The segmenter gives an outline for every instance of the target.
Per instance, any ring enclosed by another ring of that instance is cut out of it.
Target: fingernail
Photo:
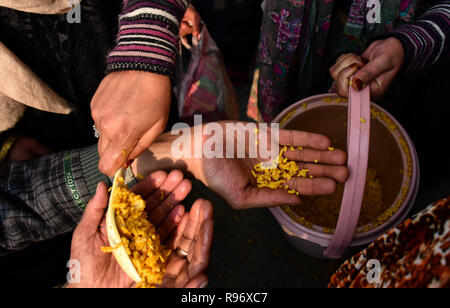
[[[370,62],[369,61],[367,58],[363,57],[361,57],[361,62],[365,65],[366,65]]]
[[[363,89],[364,85],[363,81],[359,79],[356,79],[354,82],[355,85],[358,90],[361,91]]]
[[[202,283],[199,287],[200,288],[206,288],[209,283],[209,281],[206,281]]]

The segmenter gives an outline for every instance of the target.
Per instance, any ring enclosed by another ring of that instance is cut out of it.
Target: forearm
[[[97,170],[98,158],[96,146],[87,148],[58,153],[40,158],[36,160],[2,166],[0,182],[1,195],[0,200],[0,255],[22,249],[34,242],[47,240],[62,234],[73,231],[81,218],[88,202],[95,193],[96,186],[99,181],[108,181],[108,179]]]
[[[157,170],[170,170],[177,169],[192,175],[200,181],[204,181],[203,171],[201,165],[201,158],[197,159],[193,158],[193,155],[187,157],[175,158],[172,148],[175,140],[180,136],[173,136],[169,133],[165,133],[158,138],[150,147],[150,148],[134,161],[131,166],[133,174],[138,177],[145,177]]]
[[[387,35],[395,37],[402,43],[405,53],[404,72],[415,72],[423,68],[441,63],[449,60],[449,54],[450,52],[448,36],[450,35],[450,1],[443,1],[429,9],[417,20],[411,24],[407,24],[399,27]]]
[[[138,70],[161,74],[169,76],[173,76],[175,71],[174,64],[178,49],[180,23],[190,1],[186,0],[129,0],[124,2],[124,7],[122,13],[119,17],[119,30],[117,38],[117,46],[110,52],[107,62],[107,72],[130,70]]]

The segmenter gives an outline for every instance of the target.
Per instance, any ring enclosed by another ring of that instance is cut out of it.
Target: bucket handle
[[[348,119],[348,132],[347,141],[348,161],[349,177],[345,185],[340,213],[335,232],[327,248],[324,252],[324,257],[335,259],[339,259],[352,242],[355,233],[361,210],[367,172],[369,154],[370,132],[370,124],[371,120],[370,113],[370,90],[368,85],[361,91],[355,90],[351,84],[349,88]]]

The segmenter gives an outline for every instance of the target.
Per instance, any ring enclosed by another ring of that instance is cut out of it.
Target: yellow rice
[[[134,194],[124,187],[119,187],[111,198],[113,198],[113,206],[115,210],[117,228],[122,239],[122,243],[133,264],[141,278],[141,282],[137,284],[137,288],[151,288],[155,287],[161,283],[167,266],[167,260],[172,250],[167,249],[160,243],[160,239],[154,227],[147,218],[146,205],[145,201],[138,195]],[[117,247],[112,248],[102,248],[102,251],[109,252],[113,249],[117,249]]]

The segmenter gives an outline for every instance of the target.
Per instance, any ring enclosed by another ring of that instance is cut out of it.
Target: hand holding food
[[[311,195],[332,194],[336,188],[336,182],[345,182],[348,175],[347,167],[341,166],[347,161],[344,151],[332,149],[330,141],[326,136],[299,131],[289,130],[280,130],[279,141],[280,145],[279,156],[271,169],[262,169],[260,164],[267,161],[260,158],[225,159],[203,158],[201,164],[202,173],[198,177],[210,188],[219,194],[229,202],[231,206],[237,209],[244,209],[256,207],[274,207],[285,204],[297,204],[301,202],[300,195]]]
[[[69,284],[68,287],[131,287],[135,283],[121,268],[112,254],[105,252],[111,252],[119,247],[126,248],[141,278],[138,286],[144,287],[167,286],[183,287],[187,286],[196,287],[205,284],[207,279],[204,272],[208,263],[212,229],[212,209],[210,204],[204,205],[204,201],[198,201],[189,214],[185,212],[184,207],[177,204],[186,197],[191,188],[190,181],[183,179],[182,172],[174,171],[167,176],[162,170],[154,173],[135,186],[132,192],[123,189],[116,194],[120,197],[116,207],[119,228],[122,236],[120,245],[116,247],[109,247],[104,211],[108,200],[105,184],[100,184],[97,194],[91,201],[82,220],[76,230],[73,237],[71,259],[79,260],[81,265],[80,284]],[[193,250],[186,250],[187,258],[183,255],[179,256],[174,249],[178,248],[183,239],[198,239],[193,246]],[[144,198],[149,206],[145,207],[126,207],[132,205],[145,205]],[[187,262],[187,266],[178,267],[182,262]],[[187,223],[191,214],[193,223]]]
[[[405,53],[402,45],[398,39],[391,37],[386,39],[375,41],[369,47],[360,57],[353,54],[345,54],[338,58],[335,65],[330,68],[330,73],[332,77],[336,82],[336,89],[338,94],[344,97],[348,97],[348,91],[351,78],[353,78],[352,85],[356,90],[361,90],[368,85],[370,86],[371,98],[375,100],[380,99],[386,92],[401,68],[405,59]]]
[[[251,158],[250,152],[256,149],[263,140],[257,138],[262,138],[256,123],[253,130],[245,127],[250,123],[240,122],[219,122],[211,123],[223,132],[222,139],[224,146],[220,148],[222,158],[212,157],[194,158],[194,152],[190,153],[189,157],[175,158],[172,151],[178,137],[167,133],[159,137],[157,141],[141,156],[132,165],[133,173],[146,175],[157,169],[184,169],[192,174],[212,190],[219,194],[235,209],[244,209],[258,207],[274,207],[284,204],[300,204],[300,195],[332,194],[335,190],[337,182],[345,182],[348,174],[347,168],[342,165],[346,162],[346,155],[343,151],[332,148],[330,140],[324,136],[300,131],[288,130],[280,130],[279,139],[280,147],[275,150],[275,159],[279,159],[279,164],[262,172],[261,163],[268,161],[258,156]],[[228,158],[227,148],[231,142],[238,143],[238,136],[248,136],[252,133],[255,138],[252,142],[246,140],[244,158]],[[201,137],[197,140],[203,149],[209,146],[215,135],[206,135],[204,127],[200,131]],[[233,125],[237,130],[234,136],[227,138],[227,124]],[[188,138],[192,139],[191,145],[195,144],[193,129]],[[266,144],[271,144],[269,139]]]
[[[100,171],[111,176],[127,161],[135,158],[148,148],[153,141],[162,133],[165,128],[169,114],[171,94],[171,85],[169,77],[153,73],[137,71],[121,71],[108,74],[101,83],[91,103],[92,116],[100,133],[99,143],[98,143],[100,159],[99,166]]]

